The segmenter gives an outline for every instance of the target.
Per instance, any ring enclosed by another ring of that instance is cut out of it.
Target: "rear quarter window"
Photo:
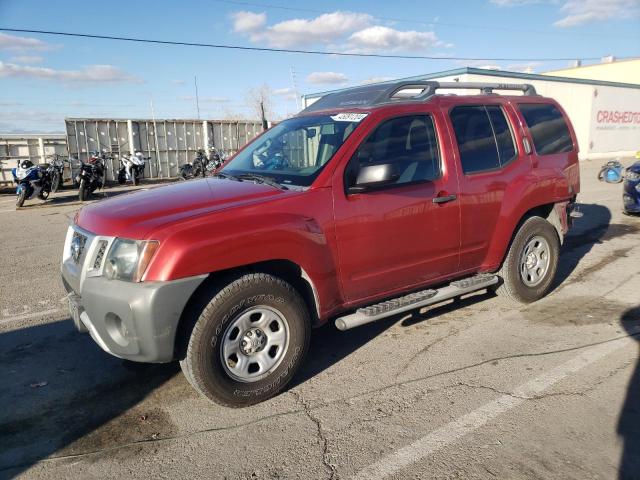
[[[573,144],[567,124],[562,114],[556,106],[551,104],[520,104],[519,107],[531,134],[535,149],[537,154],[542,155],[554,154],[568,152],[573,150]]]

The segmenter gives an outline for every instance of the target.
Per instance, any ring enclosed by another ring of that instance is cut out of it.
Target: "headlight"
[[[628,170],[627,170],[625,175],[626,179],[632,181],[636,181],[640,180],[640,173],[634,171]]]
[[[150,261],[159,245],[158,241],[138,241],[116,238],[108,252],[103,274],[108,278],[136,282],[140,282]]]

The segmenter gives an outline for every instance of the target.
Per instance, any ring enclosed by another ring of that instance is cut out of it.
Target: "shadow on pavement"
[[[617,431],[623,442],[623,452],[619,469],[619,480],[636,480],[640,478],[640,360],[636,365],[627,390],[627,395],[619,419]],[[621,318],[621,324],[629,334],[636,334],[635,340],[640,342],[640,338],[637,334],[640,323],[640,307],[636,307],[626,311]]]
[[[178,371],[177,363],[158,365],[132,364],[111,356],[100,350],[89,336],[75,331],[71,321],[61,321],[0,334],[0,428],[0,478],[17,475],[38,461],[51,455],[62,456],[94,451],[117,444],[171,434],[173,426],[164,413],[161,400],[145,402],[144,407],[135,406],[152,392],[175,376]],[[181,390],[184,382],[176,382]]]
[[[309,352],[306,360],[300,372],[287,387],[287,391],[310,379],[339,362],[387,330],[399,321],[401,326],[407,327],[434,319],[443,314],[478,303],[495,296],[493,292],[484,292],[457,300],[431,306],[423,312],[417,311],[407,312],[357,327],[346,332],[338,330],[332,321],[313,332]]]
[[[611,211],[606,207],[595,204],[580,204],[580,210],[583,214],[582,218],[574,220],[573,224],[561,248],[558,268],[552,289],[558,288],[571,274],[582,260],[591,250],[594,245],[601,243],[605,240],[619,235],[614,234],[624,229],[622,225],[611,224]]]

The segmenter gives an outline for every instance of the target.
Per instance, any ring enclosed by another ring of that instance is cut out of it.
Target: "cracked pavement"
[[[63,199],[73,193],[61,192],[48,203],[2,214],[4,255],[0,259],[0,462],[0,478],[109,478],[346,479],[437,431],[447,432],[456,421],[505,395],[520,400],[515,406],[438,450],[420,456],[389,478],[483,479],[488,478],[640,478],[640,470],[621,470],[621,459],[640,455],[640,376],[638,363],[640,320],[640,218],[621,215],[621,187],[595,181],[600,162],[582,162],[582,203],[584,215],[564,243],[556,290],[541,302],[515,309],[488,293],[471,294],[457,303],[442,304],[340,333],[331,324],[315,331],[306,365],[288,391],[265,403],[241,410],[228,409],[208,403],[191,389],[176,365],[139,365],[117,359],[101,351],[88,336],[75,333],[61,300],[65,296],[58,277],[58,262],[68,220],[79,206]],[[612,344],[619,345],[601,359],[562,378],[535,395],[524,394],[520,387],[587,352]],[[0,195],[0,205],[12,206],[12,195]]]

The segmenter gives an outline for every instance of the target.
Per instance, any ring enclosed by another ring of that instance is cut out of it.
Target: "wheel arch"
[[[191,332],[200,313],[211,299],[211,292],[217,292],[236,279],[248,273],[265,273],[278,277],[292,285],[301,296],[308,309],[313,325],[317,326],[320,322],[320,301],[317,289],[313,281],[303,267],[288,259],[278,259],[259,262],[210,273],[206,278],[191,295],[180,317],[176,333],[175,346],[175,358],[180,360],[184,357]]]
[[[502,264],[517,233],[525,221],[530,218],[536,216],[540,217],[546,220],[554,227],[560,243],[562,246],[564,239],[564,228],[556,207],[564,203],[551,202],[535,206],[529,209],[522,214],[515,223],[515,225],[512,229],[507,242],[500,246],[497,253],[495,248],[488,256],[482,268],[485,271],[495,271],[499,269]]]

